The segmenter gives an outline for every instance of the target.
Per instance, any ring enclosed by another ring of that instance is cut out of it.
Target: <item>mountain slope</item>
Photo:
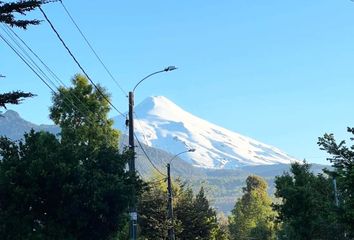
[[[274,191],[274,177],[281,174],[289,169],[289,165],[283,164],[246,166],[233,169],[216,169],[196,167],[177,157],[173,161],[171,168],[171,174],[173,178],[180,178],[192,187],[194,191],[198,191],[201,186],[204,186],[207,191],[207,194],[213,205],[218,211],[222,211],[228,214],[234,206],[236,199],[242,195],[242,188],[248,175],[255,174],[259,175],[265,178],[270,186],[269,192],[271,195]],[[47,130],[53,133],[58,133],[60,129],[56,126],[52,125],[36,125],[21,118],[19,114],[10,110],[0,116],[0,136],[6,136],[14,140],[23,139],[23,134],[32,128],[36,130]],[[136,166],[139,173],[145,180],[151,179],[154,181],[161,181],[166,177],[157,174],[155,169],[143,153],[141,148],[137,145],[136,152]],[[147,146],[142,144],[147,154],[154,165],[159,171],[165,174],[166,170],[166,164],[174,157],[174,153],[169,153],[159,149]],[[122,133],[122,140],[120,147],[127,146],[127,136]],[[312,169],[316,172],[327,166],[314,165]],[[137,121],[138,130],[140,124]],[[142,116],[141,112],[136,115]]]
[[[198,167],[221,169],[233,169],[238,167],[247,166],[277,164],[287,164],[296,160],[280,150],[276,148],[218,126],[195,116],[185,111],[166,98],[161,96],[148,98],[135,107],[135,131],[139,139],[147,145],[175,154],[190,148],[195,148],[196,152],[190,152],[180,156],[184,160]],[[115,117],[115,126],[119,129],[124,129],[124,124],[125,120],[121,117]]]
[[[59,127],[58,127],[54,125],[43,125],[45,124],[37,125],[32,123],[21,118],[19,114],[13,110],[9,110],[4,113],[5,114],[0,114],[0,136],[5,136],[13,140],[18,140],[23,138],[24,133],[29,132],[32,128],[36,131],[47,131],[52,133],[55,134],[59,133]]]

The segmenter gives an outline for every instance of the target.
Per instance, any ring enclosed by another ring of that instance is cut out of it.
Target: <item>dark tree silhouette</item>
[[[6,109],[6,104],[19,104],[25,98],[36,96],[33,94],[20,91],[14,91],[8,93],[0,94],[0,107],[2,107]]]
[[[4,23],[9,25],[12,27],[16,27],[24,29],[31,25],[38,25],[40,22],[40,20],[34,19],[24,20],[26,19],[16,19],[15,14],[25,15],[29,12],[42,5],[50,1],[46,0],[19,0],[12,2],[6,2],[0,1],[0,23]],[[19,104],[24,98],[33,97],[35,94],[19,91],[14,91],[12,92],[0,94],[0,107],[6,108],[6,104]],[[0,75],[1,78],[5,76]]]
[[[15,14],[26,15],[28,11],[29,12],[49,1],[39,0],[18,0],[18,1],[6,3],[2,1],[0,1],[0,23],[4,23],[9,25],[12,27],[17,27],[25,29],[30,25],[38,25],[40,22],[40,20],[34,19],[24,20],[20,19],[16,19]]]

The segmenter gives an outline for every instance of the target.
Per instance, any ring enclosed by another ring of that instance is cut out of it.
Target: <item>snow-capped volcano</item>
[[[140,141],[150,146],[164,150],[173,154],[177,154],[188,149],[196,149],[196,151],[180,155],[181,158],[194,165],[199,167],[233,169],[241,166],[254,165],[261,165],[282,163],[287,164],[296,160],[280,150],[276,148],[257,141],[208,122],[185,111],[164,96],[157,96],[148,98],[134,108],[134,118],[135,132]],[[121,117],[115,117],[115,127],[123,131],[125,120]]]

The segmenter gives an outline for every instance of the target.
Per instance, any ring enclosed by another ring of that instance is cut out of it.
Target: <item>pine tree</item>
[[[336,141],[333,134],[326,134],[319,139],[318,143],[322,150],[327,151],[331,156],[329,159],[333,165],[333,171],[332,175],[336,176],[338,188],[339,207],[338,210],[338,218],[341,224],[343,225],[345,234],[349,240],[354,238],[354,170],[354,145],[350,146],[351,147],[347,146],[345,140],[338,143]],[[347,128],[347,132],[354,136],[354,128]],[[349,140],[354,141],[353,137]]]
[[[331,180],[321,174],[317,175],[313,174],[310,169],[311,166],[305,162],[302,164],[294,162],[291,166],[290,173],[285,173],[281,176],[277,176],[275,181],[276,189],[275,196],[283,200],[274,206],[279,215],[278,218],[282,225],[282,229],[279,234],[279,239],[289,240],[296,239],[302,239],[306,240],[317,239],[329,240],[342,239],[343,235],[340,233],[335,215],[335,210],[333,190]]]
[[[20,104],[23,99],[35,96],[35,95],[31,93],[27,93],[20,91],[16,91],[8,93],[0,94],[0,107],[2,107],[6,109],[6,105],[9,104],[16,104],[14,105]]]
[[[37,19],[25,20],[20,20],[16,18],[15,13],[25,15],[29,12],[33,11],[36,8],[46,3],[46,1],[40,0],[18,0],[20,1],[5,3],[0,0],[0,23],[8,24],[12,27],[16,27],[24,29],[31,25],[37,25],[41,22]],[[12,92],[0,94],[0,107],[4,107],[6,110],[6,104],[19,104],[23,98],[26,98],[34,96],[32,93],[27,93],[20,91],[14,91]]]
[[[15,14],[19,13],[17,14],[25,15],[29,12],[33,11],[36,8],[47,2],[48,1],[38,0],[19,0],[15,2],[4,3],[3,1],[0,1],[0,23],[4,23],[9,25],[12,27],[18,27],[24,29],[31,25],[36,25],[40,24],[40,20],[35,19],[25,20],[20,20],[16,18]]]
[[[180,195],[176,204],[175,214],[177,218],[180,222],[182,231],[176,235],[177,238],[182,239],[195,239],[208,240],[212,239],[213,232],[218,226],[216,214],[215,210],[211,207],[205,195],[204,189],[202,186],[195,198],[191,189],[189,188],[183,189]]]

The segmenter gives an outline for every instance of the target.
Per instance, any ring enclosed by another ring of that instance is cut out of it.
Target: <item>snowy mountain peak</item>
[[[258,165],[282,163],[286,164],[297,160],[278,149],[213,124],[195,116],[185,111],[170,100],[162,96],[155,96],[146,99],[135,107],[135,131],[139,139],[144,143],[150,146],[164,150],[173,154],[177,154],[191,148],[195,148],[197,151],[187,153],[179,156],[184,160],[198,167],[213,168],[221,168],[230,169],[250,165]],[[125,118],[115,117],[115,127],[123,130],[124,122]]]
[[[153,116],[163,118],[167,120],[174,120],[178,119],[183,115],[186,113],[186,112],[170,100],[167,98],[163,96],[153,96],[145,99],[142,103],[138,104],[135,108],[135,112],[142,113],[151,117]]]

